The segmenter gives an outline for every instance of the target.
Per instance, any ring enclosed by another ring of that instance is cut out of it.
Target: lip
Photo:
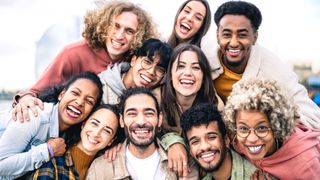
[[[111,44],[113,48],[118,49],[125,45],[125,43],[123,43],[114,39],[109,40],[111,41]]]
[[[65,109],[66,113],[68,116],[69,117],[73,119],[78,118],[82,115],[82,111],[77,106],[71,105],[67,105]]]
[[[245,146],[248,152],[249,153],[253,155],[255,155],[260,154],[263,150],[265,146],[266,145],[247,145]]]
[[[212,162],[216,157],[218,153],[218,151],[206,151],[208,152],[204,152],[197,155],[198,159],[200,159],[205,162],[208,163]]]
[[[150,78],[150,77],[146,75],[141,73],[140,75],[141,83],[144,85],[142,86],[147,86],[153,82],[152,78]]]
[[[135,129],[131,129],[131,131],[132,135],[138,139],[146,139],[151,137],[152,136],[152,132],[150,128],[133,128]]]

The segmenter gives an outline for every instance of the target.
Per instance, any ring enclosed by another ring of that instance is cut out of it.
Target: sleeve
[[[35,169],[40,167],[43,163],[50,160],[48,151],[47,147],[47,143],[43,143],[36,146],[29,147],[32,140],[35,136],[37,132],[40,127],[41,121],[39,118],[33,118],[28,122],[22,123],[18,121],[15,122],[13,121],[8,125],[2,136],[0,140],[0,176],[4,176],[19,175],[23,174],[28,171],[31,171]],[[28,152],[24,150],[29,149]]]
[[[167,151],[169,147],[173,144],[177,143],[181,143],[182,144],[186,147],[186,145],[183,138],[178,134],[174,132],[171,132],[167,133],[161,137],[161,145],[165,151]]]
[[[33,86],[32,88],[26,91],[22,91],[15,95],[13,99],[15,104],[16,104],[21,96],[28,94],[35,95],[37,96],[39,92],[40,92],[45,89],[61,83],[70,78],[74,72],[73,71],[72,63],[71,63],[69,55],[70,53],[68,48],[64,48],[53,61],[45,70],[37,81]]]

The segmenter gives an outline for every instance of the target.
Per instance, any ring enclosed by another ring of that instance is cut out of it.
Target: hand
[[[187,153],[185,148],[184,145],[183,145],[179,143],[175,143],[168,148],[168,165],[171,170],[178,174],[179,177],[185,177],[187,176],[189,172],[188,161]]]
[[[264,179],[268,180],[272,180],[271,179],[270,175],[266,172],[260,169],[258,169],[250,176],[250,180],[266,180]]]
[[[62,138],[50,138],[47,142],[48,144],[52,149],[55,157],[61,156],[65,153],[66,149],[66,145],[64,139]]]
[[[29,94],[26,94],[19,99],[19,103],[15,106],[13,111],[12,112],[12,119],[15,120],[19,119],[22,122],[31,120],[30,119],[30,118],[28,110],[30,108],[32,111],[34,116],[36,117],[38,114],[37,106],[41,108],[42,110],[44,109],[44,105],[42,101],[39,99]]]
[[[122,145],[122,143],[120,143],[111,148],[105,151],[104,155],[104,159],[107,159],[108,162],[111,162],[115,160],[117,154],[120,150]]]

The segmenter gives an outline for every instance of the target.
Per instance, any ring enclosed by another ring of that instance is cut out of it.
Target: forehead
[[[131,28],[135,30],[137,30],[139,22],[138,21],[138,16],[134,13],[130,11],[124,11],[114,18],[114,21],[119,24],[123,26]]]
[[[82,78],[75,80],[68,88],[68,89],[73,88],[86,89],[97,88],[97,86],[90,80],[83,78]]]
[[[179,62],[192,63],[198,63],[199,61],[198,57],[196,53],[196,52],[188,50],[183,52],[180,55],[180,57],[178,57],[179,59]],[[175,61],[176,64],[178,61]]]
[[[191,1],[187,3],[184,8],[190,8],[203,16],[205,16],[206,12],[206,9],[203,3],[198,1]]]
[[[91,115],[89,119],[96,119],[101,122],[99,123],[103,126],[115,127],[113,129],[118,126],[118,121],[117,117],[111,110],[104,108],[103,108],[96,111]]]
[[[155,110],[157,113],[157,111],[154,99],[148,95],[144,94],[136,94],[131,96],[126,100],[125,105],[124,111],[126,111],[128,109],[135,109],[137,110],[150,109],[150,108]]]
[[[262,112],[254,110],[240,110],[236,115],[236,123],[244,123],[249,126],[252,127],[256,126],[256,125],[264,122],[269,124],[269,122],[268,118],[266,114]]]
[[[197,137],[199,138],[207,136],[207,134],[212,133],[214,133],[219,135],[219,137],[221,137],[221,133],[220,133],[217,121],[213,121],[208,124],[209,125],[203,124],[199,126],[193,126],[186,134],[188,139],[190,139],[192,137]]]
[[[242,15],[224,15],[220,20],[219,25],[219,29],[245,29],[252,30],[251,22],[250,21],[246,16]]]

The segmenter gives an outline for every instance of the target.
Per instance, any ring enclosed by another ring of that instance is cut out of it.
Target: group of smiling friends
[[[220,5],[212,16],[207,0],[187,0],[180,6],[175,17],[172,33],[166,42],[159,40],[160,36],[150,15],[138,5],[127,1],[110,0],[92,10],[88,11],[84,18],[83,39],[65,47],[50,64],[32,88],[17,94],[14,98],[13,109],[0,112],[0,179],[132,179],[136,180],[191,179],[318,179],[320,172],[320,109],[309,98],[306,90],[298,81],[296,74],[274,54],[257,44],[258,30],[262,20],[261,12],[254,4],[243,1],[228,1]],[[201,41],[209,29],[212,17],[217,27],[216,31],[217,47],[210,47],[210,51],[215,51],[215,56],[209,60],[201,48]]]

